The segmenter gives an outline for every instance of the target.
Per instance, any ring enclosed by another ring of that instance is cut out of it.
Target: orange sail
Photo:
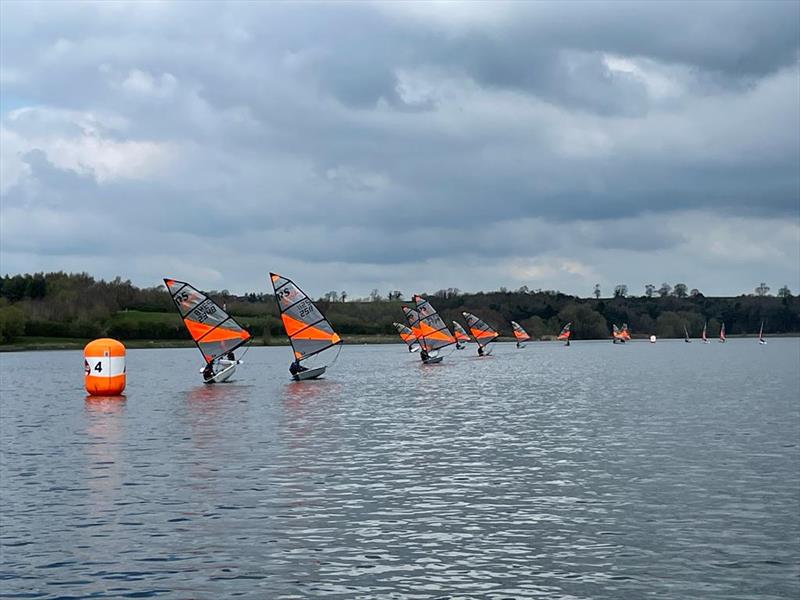
[[[414,295],[413,300],[419,319],[419,331],[418,338],[423,349],[429,352],[441,349],[457,342],[441,318],[429,302],[418,295]]]
[[[320,353],[335,345],[340,344],[342,341],[329,322],[304,292],[297,287],[292,281],[272,272],[270,275],[279,309],[286,333],[290,340],[294,353],[295,360],[300,361]]]
[[[557,338],[557,340],[565,341],[570,339],[571,333],[571,322],[568,322],[562,329],[560,333]]]
[[[411,351],[420,348],[419,342],[416,336],[410,328],[400,323],[394,322],[393,324],[402,340],[406,343]]]
[[[528,333],[524,329],[524,328],[515,321],[511,321],[512,328],[516,339],[518,343],[522,343],[531,339]]]
[[[208,364],[228,353],[233,351],[248,341],[252,337],[238,323],[210,298],[187,283],[180,281],[165,278],[164,282],[171,296],[177,307],[187,329]]]
[[[452,320],[454,335],[455,339],[459,342],[470,342],[471,339],[466,331],[458,322]]]
[[[411,330],[418,340],[421,338],[421,331],[419,323],[420,319],[417,311],[406,306],[402,306],[402,310],[406,319],[408,325]]]
[[[484,347],[500,335],[484,322],[473,314],[468,312],[462,312],[462,314],[466,320],[471,333],[476,340],[480,347]]]

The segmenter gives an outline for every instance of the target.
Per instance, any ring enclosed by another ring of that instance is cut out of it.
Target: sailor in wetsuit
[[[293,377],[297,375],[302,372],[309,370],[300,364],[298,360],[297,360],[290,364],[289,369],[290,373]]]
[[[215,375],[212,362],[208,362],[205,367],[202,373],[205,382],[212,380]]]
[[[479,345],[477,351],[479,356],[484,356],[484,351],[483,347]]]
[[[421,349],[420,352],[420,357],[422,361],[425,361],[429,359],[429,355],[427,351],[425,349]]]

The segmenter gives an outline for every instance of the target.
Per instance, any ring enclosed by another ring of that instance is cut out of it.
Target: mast
[[[466,320],[470,330],[478,345],[482,348],[486,346],[499,336],[499,333],[494,330],[482,320],[473,314],[468,312],[462,312],[462,314]]]
[[[211,363],[224,355],[237,349],[251,339],[250,334],[221,307],[208,296],[187,283],[173,279],[164,278],[164,282],[177,308],[187,330],[207,363]]]
[[[419,319],[419,333],[418,337],[423,349],[427,352],[435,351],[456,343],[456,340],[447,327],[437,312],[429,302],[418,295],[413,295],[412,300],[415,304],[416,309]]]
[[[295,360],[299,362],[318,354],[342,342],[339,336],[333,329],[330,323],[306,294],[289,279],[274,273],[270,273],[276,299],[285,330],[292,346]]]

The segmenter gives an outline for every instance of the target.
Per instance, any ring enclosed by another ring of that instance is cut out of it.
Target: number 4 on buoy
[[[103,338],[91,341],[84,349],[84,376],[85,389],[90,395],[101,396],[112,396],[121,394],[125,388],[126,382],[125,349],[124,345],[115,339]]]

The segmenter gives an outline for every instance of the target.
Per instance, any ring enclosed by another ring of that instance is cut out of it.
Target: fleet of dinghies
[[[242,361],[234,353],[251,341],[251,334],[211,298],[186,282],[165,277],[164,282],[189,333],[206,363],[200,371],[205,384],[228,382]],[[289,370],[294,381],[317,379],[337,360],[343,342],[328,320],[311,299],[291,280],[275,273],[269,273],[283,326],[292,348],[293,358]],[[423,365],[442,363],[444,349],[454,345],[456,349],[464,349],[473,338],[477,345],[478,357],[489,356],[500,333],[472,312],[462,311],[468,330],[456,321],[452,321],[452,333],[429,300],[414,294],[411,306],[401,306],[406,324],[395,322],[393,326],[411,353],[418,352]],[[510,321],[517,348],[524,348],[531,337],[517,321]],[[632,340],[628,325],[623,323],[621,327],[613,324],[612,339],[615,344]],[[556,339],[570,345],[572,321],[562,327]],[[758,343],[766,346],[763,320],[759,328]],[[708,344],[708,321],[702,327],[701,342]],[[726,342],[725,322],[720,325],[719,342]],[[691,343],[688,328],[684,324],[684,342]]]

